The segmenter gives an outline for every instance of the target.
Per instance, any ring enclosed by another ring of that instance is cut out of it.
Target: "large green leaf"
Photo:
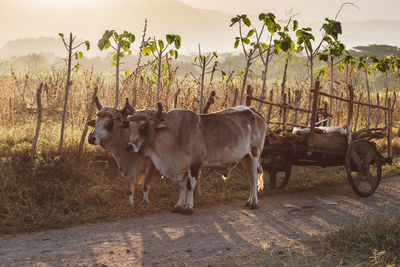
[[[234,45],[235,50],[238,46],[240,41],[239,38],[236,38]]]
[[[158,40],[158,45],[160,49],[161,52],[164,48],[164,42],[162,40]]]
[[[142,51],[141,50],[143,56],[145,56],[149,55],[152,51],[150,47],[147,46],[143,48]]]
[[[250,27],[251,23],[249,18],[245,17],[244,19],[243,17],[243,23],[248,27]]]
[[[298,27],[298,21],[297,20],[293,20],[293,31],[296,31]]]
[[[173,43],[175,38],[174,35],[168,34],[166,35],[166,39],[169,45],[170,43],[171,45],[172,41]]]

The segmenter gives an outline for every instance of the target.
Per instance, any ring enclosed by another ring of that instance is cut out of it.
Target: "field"
[[[98,90],[97,94],[104,106],[113,106],[115,101],[115,83],[111,74],[101,74],[92,69],[85,69],[73,74],[66,114],[66,126],[63,148],[59,151],[60,124],[66,79],[66,69],[32,73],[20,73],[12,72],[0,76],[0,185],[0,235],[40,231],[95,222],[113,221],[124,218],[138,217],[171,209],[177,198],[178,186],[166,179],[157,181],[150,193],[151,208],[143,211],[139,206],[142,197],[141,190],[137,190],[135,196],[136,207],[129,206],[127,181],[120,173],[112,157],[100,147],[90,146],[85,142],[83,149],[79,149],[83,129],[88,118],[94,118],[96,112],[89,113],[94,88]],[[349,228],[311,240],[311,244],[322,244],[322,253],[345,253],[339,248],[361,243],[370,251],[377,249],[373,259],[376,264],[399,263],[399,258],[393,251],[399,248],[393,227],[400,222],[396,216]],[[167,60],[160,91],[160,98],[166,110],[176,107],[199,111],[200,99],[200,84],[188,75],[179,75],[175,65]],[[238,170],[225,182],[218,173],[206,170],[202,179],[203,198],[195,200],[198,207],[207,207],[216,202],[226,203],[238,199],[246,200],[248,193],[248,181],[243,172]],[[279,195],[285,192],[301,192],[317,187],[328,187],[347,184],[344,168],[295,167],[288,188],[280,191],[270,190],[266,187],[260,195]],[[150,64],[148,69],[135,72],[122,80],[118,97],[121,104],[127,96],[137,109],[155,107],[156,83],[154,76],[154,66]],[[214,68],[205,82],[203,106],[213,90],[217,93],[209,112],[220,110],[239,103],[238,96],[245,74],[227,70],[225,79],[216,78],[218,71]],[[302,58],[294,61],[293,77],[283,87],[277,79],[268,81],[268,94],[277,102],[282,102],[284,92],[286,104],[295,104],[295,91],[300,92],[299,107],[307,109],[310,105],[308,78],[294,76]],[[368,119],[368,107],[357,107],[353,117],[359,130],[370,124],[377,128],[385,126],[385,115],[374,110]],[[32,148],[38,112],[36,105],[36,90],[41,82],[45,83],[41,97],[43,117],[36,151],[32,154]],[[355,89],[355,99],[364,102],[368,101],[361,74],[350,71],[350,78]],[[332,108],[334,116],[333,124],[344,126],[347,122],[347,105],[334,100]],[[262,75],[257,75],[255,70],[262,70],[259,65],[250,76],[254,96],[260,95],[262,88]],[[278,122],[284,118],[279,107],[270,111],[265,104],[260,111],[265,116],[271,113],[271,121]],[[396,158],[393,165],[384,168],[383,178],[388,178],[400,173],[400,162]],[[335,95],[348,94],[343,84],[348,77],[341,73],[336,79]],[[394,102],[393,135],[398,135],[399,103]],[[374,90],[370,100],[372,104],[385,98],[385,90]],[[392,72],[392,87],[388,95],[395,100],[397,76]],[[393,139],[393,156],[400,156],[400,138]],[[296,263],[297,252],[302,258],[306,253],[301,248],[292,255],[282,254],[290,258]],[[379,150],[385,153],[387,144],[385,140],[376,140]],[[329,78],[321,78],[323,91],[329,92]],[[382,78],[377,73],[373,86],[382,85]],[[287,114],[286,122],[295,122],[294,112]],[[299,120],[301,124],[307,124],[306,114],[301,114]],[[375,239],[388,241],[388,245],[378,246]],[[369,236],[379,228],[383,233],[374,237]],[[285,62],[277,60],[276,69],[283,67]],[[329,100],[321,98],[321,104]],[[388,239],[386,233],[394,233]],[[258,108],[257,104],[253,102],[253,107]]]

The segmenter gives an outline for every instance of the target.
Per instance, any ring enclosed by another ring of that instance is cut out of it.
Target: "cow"
[[[145,208],[149,206],[148,194],[152,183],[155,177],[160,177],[159,173],[154,166],[150,158],[142,156],[138,153],[130,153],[126,152],[125,147],[129,137],[130,133],[129,129],[123,125],[126,121],[128,115],[134,113],[134,109],[129,103],[128,98],[126,99],[125,106],[121,109],[103,107],[96,96],[95,101],[98,111],[96,115],[96,119],[87,122],[87,125],[94,127],[94,131],[88,135],[88,142],[93,145],[99,145],[112,154],[122,174],[127,178],[129,186],[129,201],[131,205],[134,205],[134,199],[135,185],[142,183],[143,195],[142,207]]]
[[[193,213],[193,190],[196,185],[196,179],[201,168],[205,167],[222,171],[226,177],[240,162],[248,172],[250,180],[250,195],[245,206],[251,209],[258,209],[257,187],[263,188],[262,168],[260,158],[263,150],[266,127],[266,123],[261,115],[249,107],[245,106],[240,106],[209,114],[201,115],[188,110],[181,110],[175,109],[165,113],[162,112],[162,105],[159,101],[157,110],[141,110],[128,117],[131,134],[126,149],[134,152],[138,152],[145,156],[150,157],[158,171],[165,177],[178,182],[180,186],[179,200],[175,206],[174,211],[189,215]]]

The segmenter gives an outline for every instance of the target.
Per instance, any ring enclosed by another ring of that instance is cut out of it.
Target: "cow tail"
[[[258,175],[257,173],[258,177],[257,186],[258,191],[260,191],[264,189],[264,183],[263,174],[263,170],[261,164],[261,159],[260,161],[257,169]]]

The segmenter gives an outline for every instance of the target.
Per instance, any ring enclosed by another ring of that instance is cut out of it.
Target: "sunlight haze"
[[[2,26],[0,39],[0,57],[7,52],[1,50],[8,42],[19,38],[56,37],[59,32],[67,33],[72,32],[82,39],[87,39],[96,44],[105,29],[127,30],[134,33],[139,40],[142,33],[144,20],[148,18],[148,36],[165,36],[168,32],[182,35],[182,52],[185,53],[196,50],[198,42],[207,50],[233,51],[233,42],[237,29],[229,27],[230,19],[237,14],[247,14],[256,16],[259,12],[274,12],[279,19],[285,19],[291,14],[298,14],[297,18],[301,27],[312,26],[314,33],[318,31],[325,17],[334,18],[343,1],[324,1],[322,6],[321,1],[313,0],[293,0],[276,2],[259,0],[249,0],[245,2],[237,0],[166,0],[160,1],[154,0],[142,1],[114,0],[116,1],[96,0],[0,0],[0,22]],[[400,6],[400,1],[394,0],[373,1],[369,0],[358,0],[353,2],[358,8],[348,5],[344,8],[339,17],[343,24],[343,41],[349,46],[360,44],[385,43],[398,46],[399,34],[397,29],[400,24],[398,13]],[[89,54],[98,53],[98,49],[93,49]],[[135,41],[136,48],[139,41]],[[63,48],[60,43],[59,49]]]

